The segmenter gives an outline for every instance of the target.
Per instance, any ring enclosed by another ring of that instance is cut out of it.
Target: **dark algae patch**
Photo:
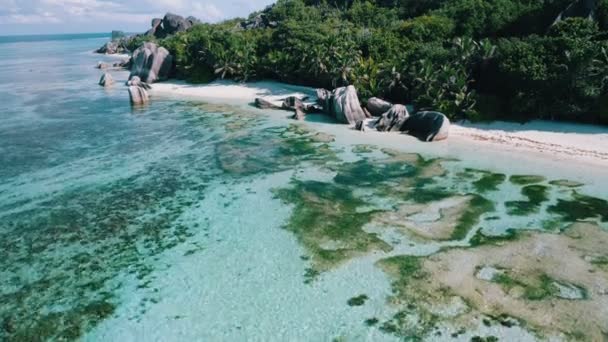
[[[536,175],[513,175],[509,177],[509,181],[514,184],[519,185],[525,185],[541,183],[545,181],[546,179],[545,177]]]
[[[492,245],[501,244],[518,239],[519,235],[518,231],[514,229],[508,229],[505,234],[499,235],[485,235],[480,228],[475,234],[469,241],[471,247],[476,247],[478,246],[492,244]]]
[[[350,298],[347,302],[347,304],[350,306],[361,306],[365,304],[365,303],[369,298],[367,295],[363,294]]]
[[[505,182],[506,178],[506,175],[499,173],[494,173],[487,171],[471,169],[466,169],[467,172],[481,174],[481,178],[473,182],[473,186],[476,191],[481,194],[492,191],[498,190],[498,186]]]
[[[472,198],[467,209],[466,210],[459,219],[458,223],[453,232],[451,239],[454,240],[459,240],[465,238],[469,231],[478,224],[482,215],[491,212],[495,210],[494,204],[490,201],[479,195],[472,195]]]
[[[523,196],[527,197],[527,201],[509,201],[505,202],[509,214],[512,215],[523,216],[538,212],[542,203],[548,200],[548,187],[543,185],[530,185],[523,187],[521,192]]]
[[[349,188],[338,184],[313,181],[301,181],[293,180],[291,188],[279,189],[275,191],[276,196],[287,204],[294,205],[293,212],[285,228],[294,233],[298,239],[310,252],[314,269],[320,271],[326,270],[354,256],[374,250],[390,250],[390,246],[373,234],[366,232],[361,228],[371,220],[372,216],[370,212],[358,212],[357,209],[365,205],[364,201],[354,196]]]
[[[573,222],[590,219],[598,219],[602,222],[608,222],[608,201],[602,199],[581,194],[575,191],[573,191],[571,199],[558,199],[558,202],[554,205],[549,206],[548,212],[558,214],[566,221]]]

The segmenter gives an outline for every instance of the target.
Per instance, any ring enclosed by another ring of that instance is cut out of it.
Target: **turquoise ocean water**
[[[427,340],[469,340],[476,336],[496,336],[513,340],[534,340],[542,337],[524,324],[481,324],[486,311],[471,304],[468,312],[483,312],[466,324],[452,319],[454,315],[434,313],[432,321],[419,310],[421,297],[404,297],[390,271],[382,268],[382,260],[402,256],[426,256],[489,241],[490,237],[506,240],[514,230],[560,234],[576,221],[592,222],[604,232],[608,220],[606,184],[599,177],[577,177],[577,171],[486,160],[455,160],[448,146],[415,143],[402,152],[395,141],[358,143],[355,134],[326,121],[297,126],[283,114],[262,112],[240,103],[206,103],[160,96],[143,108],[130,108],[125,87],[102,88],[96,85],[101,72],[94,67],[99,60],[113,61],[117,59],[90,53],[107,39],[99,35],[45,37],[0,37],[0,341],[71,340],[104,341],[372,341],[420,338]],[[404,222],[422,228],[446,218],[435,235],[399,225]],[[467,202],[455,215],[456,228],[450,227],[448,206]],[[591,289],[585,289],[587,301],[597,300]],[[114,73],[117,80],[124,81],[128,75],[123,71]],[[604,251],[596,251],[599,268]],[[606,326],[601,324],[592,326],[601,332]]]

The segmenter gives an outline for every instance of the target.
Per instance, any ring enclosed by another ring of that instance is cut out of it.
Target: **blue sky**
[[[192,15],[206,22],[213,22],[229,18],[246,16],[253,11],[261,9],[275,1],[269,0],[140,0],[136,1],[118,0],[0,0],[0,35],[56,33],[103,32],[108,32],[115,29],[131,32],[142,32],[147,30],[153,17],[162,17],[167,11],[186,16]]]

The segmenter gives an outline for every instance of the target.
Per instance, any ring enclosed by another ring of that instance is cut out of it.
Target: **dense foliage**
[[[161,41],[176,57],[177,76],[195,82],[206,82],[220,77],[242,81],[267,78],[293,83],[329,88],[352,84],[356,86],[363,101],[372,96],[379,96],[398,103],[414,104],[418,108],[430,108],[442,111],[452,118],[485,119],[532,119],[536,118],[608,123],[608,0],[600,0],[594,21],[586,18],[569,18],[553,24],[559,13],[570,4],[568,0],[280,0],[263,14],[269,20],[279,22],[276,28],[241,29],[238,19],[216,24],[202,24]]]

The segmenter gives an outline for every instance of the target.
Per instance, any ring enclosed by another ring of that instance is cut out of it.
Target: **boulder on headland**
[[[131,72],[129,79],[138,76],[143,82],[150,83],[165,80],[169,78],[173,65],[173,59],[168,50],[163,47],[160,47],[154,43],[147,42],[134,51],[131,61]]]
[[[373,97],[368,99],[366,106],[367,109],[372,116],[380,116],[388,111],[392,107],[391,103],[376,97]]]
[[[104,73],[101,77],[98,84],[101,86],[106,87],[108,87],[114,84],[114,81],[110,73]]]
[[[405,122],[410,116],[406,106],[399,104],[395,104],[379,118],[376,123],[376,129],[379,131],[400,131],[402,127]]]
[[[149,97],[147,92],[144,88],[137,86],[129,86],[128,88],[129,98],[130,96],[130,101],[132,105],[138,105],[145,104],[149,102]]]
[[[367,118],[365,113],[361,106],[354,86],[351,85],[346,87],[341,87],[331,91],[323,89],[317,89],[317,102],[322,107],[324,112],[335,118],[339,122],[353,125]]]
[[[450,121],[444,114],[433,111],[421,111],[409,117],[403,124],[400,130],[418,138],[418,139],[429,142],[430,141],[439,141],[447,138],[449,133]]]
[[[187,30],[193,25],[192,21],[188,20],[181,16],[171,13],[167,13],[164,17],[162,21],[162,26],[164,35],[170,35],[174,34],[178,32],[182,32]]]

